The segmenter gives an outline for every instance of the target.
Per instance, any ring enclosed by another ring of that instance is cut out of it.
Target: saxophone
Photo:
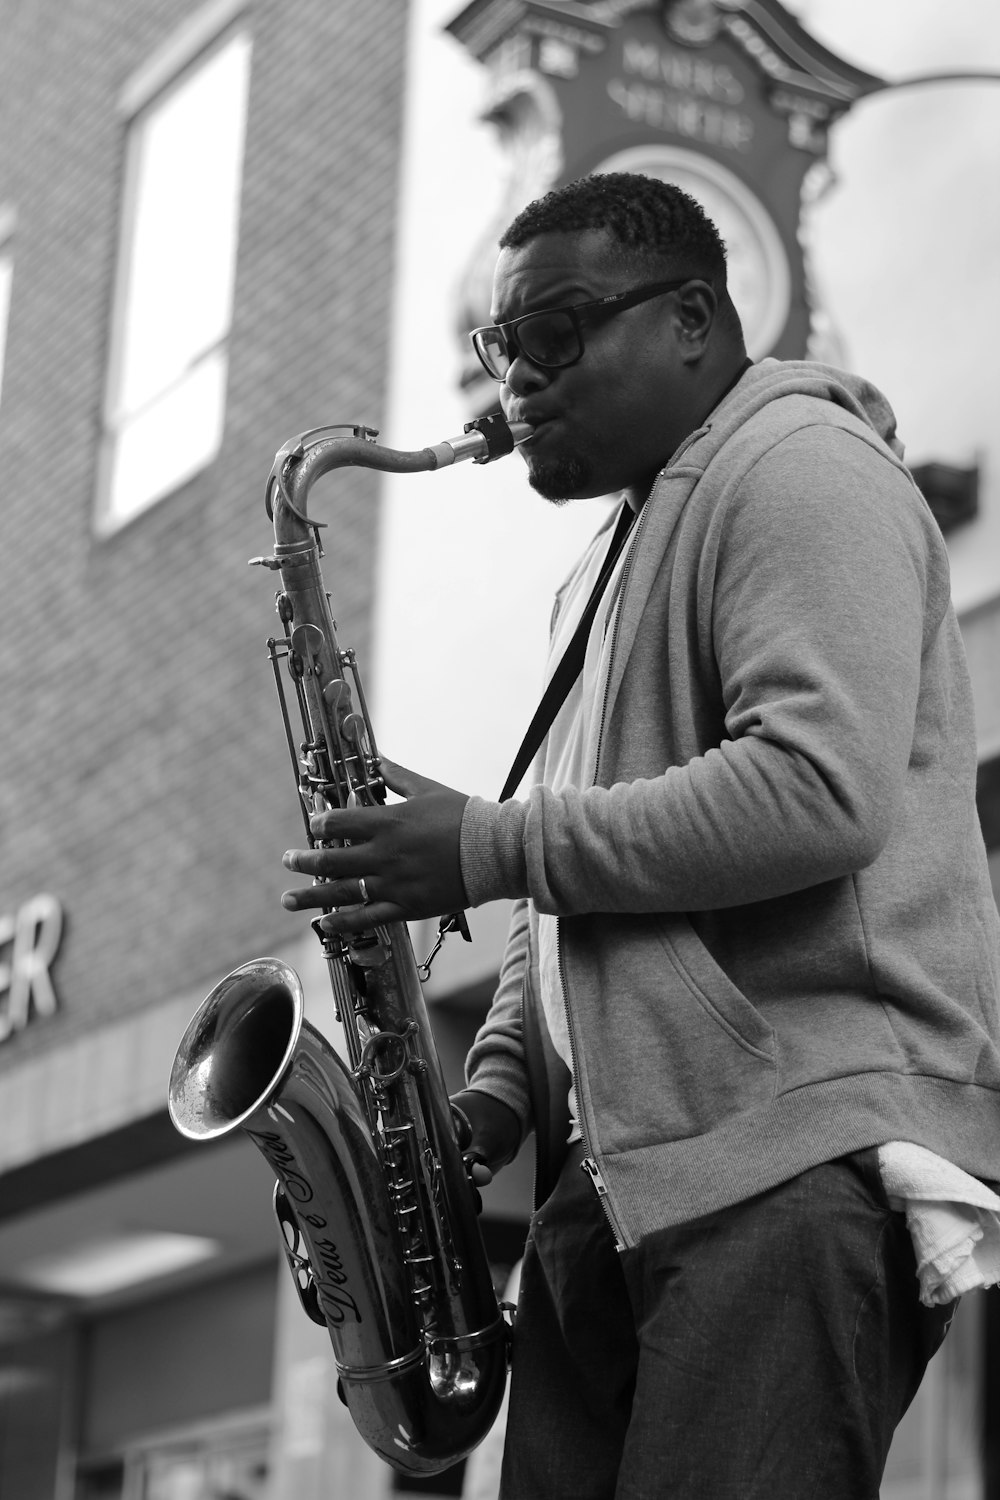
[[[477,1221],[477,1201],[463,1158],[462,1121],[451,1111],[406,924],[394,923],[348,937],[326,935],[313,924],[324,951],[349,1066],[304,1018],[302,986],[294,969],[274,958],[258,958],[227,975],[201,1004],[178,1046],[167,1092],[172,1124],[187,1139],[210,1142],[242,1128],[275,1173],[274,1208],[288,1265],[306,1313],[329,1331],[338,1370],[338,1388],[363,1439],[393,1468],[412,1475],[432,1475],[462,1459],[485,1436],[496,1416],[506,1383],[509,1330],[495,1293]],[[250,560],[281,573],[277,610],[285,635],[267,642],[309,841],[309,814],[320,809],[385,801],[379,758],[354,652],[340,649],[320,568],[320,524],[306,513],[309,488],[324,472],[350,465],[414,473],[470,459],[481,464],[507,454],[531,429],[496,416],[468,423],[462,436],[413,453],[378,446],[370,428],[318,428],[281,448],[267,481],[266,504],[274,529],[274,556]],[[287,662],[305,738],[295,747],[279,663]],[[441,932],[466,929],[462,913],[441,919]]]

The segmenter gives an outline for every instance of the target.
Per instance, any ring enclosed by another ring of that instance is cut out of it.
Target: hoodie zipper
[[[664,469],[660,471],[648,496],[639,513],[626,549],[618,585],[595,754],[592,785],[596,785],[607,715],[613,667],[618,646],[624,599],[633,561],[655,490],[669,468],[674,467],[689,447],[709,429],[710,424],[706,423],[689,435]],[[576,1084],[581,1134],[586,1153],[581,1166],[593,1185],[620,1253],[627,1247],[619,1221],[611,1204],[609,1193],[591,1144],[586,1125],[582,1096],[578,1081],[580,1077],[577,1043],[568,995],[563,957],[562,918],[557,920],[557,962],[573,1065],[573,1077]],[[735,385],[752,363],[749,359],[731,384]]]
[[[607,1222],[614,1238],[616,1250],[620,1253],[627,1247],[619,1222],[610,1202],[607,1186],[593,1152],[584,1117],[582,1095],[579,1085],[580,1076],[577,1046],[570,1009],[567,1000],[566,978],[563,959],[562,918],[557,920],[557,963],[566,1016],[572,1062],[573,1079],[577,1087],[577,1101],[580,1117],[580,1130],[586,1154],[581,1164],[581,1168],[590,1180],[596,1192]]]
[[[595,1156],[585,1121],[582,1094],[579,1084],[580,1074],[577,1043],[572,1014],[569,1004],[563,954],[563,935],[562,918],[557,918],[557,963],[569,1038],[573,1077],[576,1084],[581,1134],[586,1154],[580,1166],[591,1182],[614,1238],[616,1249],[620,1254],[626,1247],[625,1238],[609,1197],[608,1189]],[[648,499],[638,516],[626,549],[616,592],[614,615],[594,765],[593,784],[596,784],[596,775],[606,719],[612,669],[618,640],[621,611],[633,558],[644,522],[648,504]]]

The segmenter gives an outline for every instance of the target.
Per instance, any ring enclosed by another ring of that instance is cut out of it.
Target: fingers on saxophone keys
[[[358,877],[324,881],[317,885],[285,891],[280,899],[285,910],[294,911],[315,908],[357,908],[364,911],[371,899],[367,888]]]
[[[374,903],[367,905],[347,905],[326,914],[316,923],[324,933],[332,935],[370,932],[372,928],[400,920],[401,915],[398,909],[386,903]]]
[[[285,868],[296,873],[343,883],[353,881],[352,892],[355,900],[361,899],[358,895],[358,865],[363,869],[363,855],[349,848],[324,848],[287,850],[281,858]]]
[[[328,850],[287,850],[282,857],[282,862],[285,868],[293,872],[317,876],[333,872],[323,870],[324,865],[328,863]]]
[[[335,808],[311,814],[309,821],[311,834],[316,838],[331,842],[370,838],[374,833],[380,809],[364,806],[349,809]]]

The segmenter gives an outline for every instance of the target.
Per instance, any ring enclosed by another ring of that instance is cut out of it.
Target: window
[[[130,1450],[125,1457],[84,1465],[78,1475],[77,1500],[223,1500],[266,1500],[270,1470],[269,1437],[265,1416],[237,1417],[203,1425],[183,1435],[170,1435],[159,1441],[152,1439]]]
[[[222,439],[249,74],[250,39],[244,31],[231,32],[177,69],[177,52],[203,39],[195,31],[162,54],[160,65],[127,89],[125,104],[132,104],[127,147],[123,214],[98,494],[98,528],[105,532],[116,528],[202,470],[218,453]],[[134,109],[134,99],[152,83],[159,84],[154,94]],[[168,82],[162,79],[165,62],[176,68]],[[202,13],[209,22],[218,17],[217,5]]]
[[[0,204],[0,397],[2,397],[2,387],[7,328],[13,270],[13,248],[14,214],[13,210]]]

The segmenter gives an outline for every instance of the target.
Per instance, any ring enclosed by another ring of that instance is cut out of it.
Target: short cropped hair
[[[586,176],[555,189],[526,206],[513,220],[499,240],[500,248],[516,248],[543,233],[568,233],[593,229],[607,231],[623,249],[623,259],[638,258],[666,263],[673,270],[710,280],[721,293],[726,284],[726,249],[714,223],[695,199],[673,184],[637,173],[611,173]]]

